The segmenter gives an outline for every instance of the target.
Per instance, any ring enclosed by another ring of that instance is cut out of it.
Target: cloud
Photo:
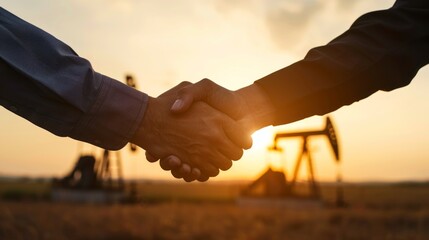
[[[344,30],[359,16],[369,10],[376,8],[376,5],[384,5],[368,0],[337,0],[333,1],[315,0],[213,0],[212,3],[217,11],[225,17],[235,16],[241,18],[241,22],[251,22],[254,24],[260,24],[266,32],[268,40],[276,47],[281,50],[300,52],[316,44],[324,43],[340,32],[333,32],[332,29],[336,29],[344,26]]]
[[[269,0],[265,1],[259,0],[217,0],[213,2],[217,11],[224,15],[229,16],[240,11],[245,11],[250,14],[242,15],[242,17],[253,18],[248,20],[257,21],[263,25],[268,33],[268,36],[275,45],[281,49],[290,49],[297,45],[305,34],[309,23],[324,6],[324,3],[320,0]]]
[[[281,49],[290,49],[299,43],[305,34],[312,19],[315,18],[316,14],[322,10],[324,6],[321,1],[315,0],[301,0],[283,1],[277,0],[279,1],[271,1],[270,5],[266,6],[265,22],[273,42]]]

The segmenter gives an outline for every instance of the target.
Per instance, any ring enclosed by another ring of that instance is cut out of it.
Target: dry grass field
[[[348,207],[339,209],[329,206],[318,209],[299,209],[240,207],[235,204],[234,199],[241,186],[222,184],[178,184],[153,182],[139,185],[142,201],[136,204],[120,205],[96,205],[53,203],[44,197],[27,200],[22,198],[18,201],[4,200],[0,202],[0,239],[211,239],[280,239],[303,240],[307,239],[346,240],[370,239],[379,240],[385,239],[424,240],[429,239],[429,186],[425,184],[405,184],[387,185],[383,184],[357,185],[348,185],[345,189],[345,195]],[[329,203],[332,199],[332,188],[324,186],[323,193],[325,200]],[[11,188],[11,183],[0,185],[0,192],[8,192]],[[40,191],[47,188],[36,184]]]

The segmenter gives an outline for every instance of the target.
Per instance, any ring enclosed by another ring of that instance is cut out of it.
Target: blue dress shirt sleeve
[[[142,120],[147,103],[147,95],[108,77],[94,71],[90,63],[85,59],[80,57],[68,46],[51,35],[15,16],[4,9],[0,7],[0,104],[11,111],[25,118],[35,124],[59,136],[66,136],[93,144],[107,149],[116,150],[121,148],[131,139]]]

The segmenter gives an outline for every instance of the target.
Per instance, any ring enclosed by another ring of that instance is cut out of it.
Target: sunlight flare
[[[257,131],[252,134],[253,143],[253,147],[252,148],[266,149],[270,146],[272,145],[274,136],[274,129],[272,126],[268,126]]]

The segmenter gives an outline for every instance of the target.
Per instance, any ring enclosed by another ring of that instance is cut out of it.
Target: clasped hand
[[[243,154],[243,149],[249,149],[252,144],[251,133],[265,124],[267,117],[256,108],[261,104],[270,106],[260,89],[253,85],[234,92],[221,87],[207,79],[194,84],[184,82],[169,90],[156,98],[150,98],[143,121],[132,141],[146,150],[146,157],[148,161],[155,162],[159,160],[161,168],[171,172],[174,177],[183,179],[188,182],[196,180],[201,181],[206,181],[211,177],[217,176],[220,170],[228,170],[232,165],[232,160],[239,160]],[[248,95],[257,100],[250,105],[247,99]],[[260,121],[263,114],[264,121]],[[270,112],[264,109],[263,113]]]

